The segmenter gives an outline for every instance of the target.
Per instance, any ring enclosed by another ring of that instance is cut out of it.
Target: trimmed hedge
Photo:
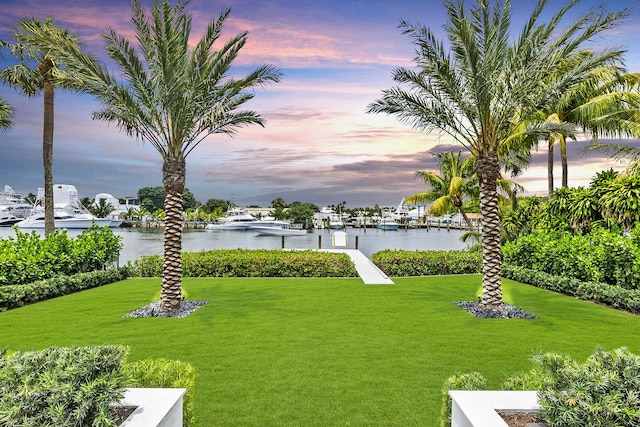
[[[93,225],[74,239],[69,237],[66,230],[57,230],[43,238],[35,231],[23,233],[15,226],[16,238],[0,239],[0,286],[24,284],[53,277],[82,273],[105,268],[117,262],[122,245],[122,238],[117,236],[107,227],[100,227]]]
[[[127,377],[127,387],[155,388],[185,388],[186,390],[183,400],[183,421],[185,427],[194,426],[195,373],[194,368],[188,363],[176,360],[161,359],[147,359],[125,364],[124,371]]]
[[[340,253],[331,253],[306,250],[302,251],[283,251],[235,249],[233,250],[218,250],[182,253],[182,271],[183,277],[358,277],[355,267],[348,255]],[[142,257],[127,266],[131,269],[131,276],[144,277],[160,277],[162,273],[163,256],[158,255]]]
[[[41,351],[7,354],[0,353],[0,426],[83,426],[106,427],[116,426],[116,414],[110,404],[121,400],[124,393],[125,376],[121,372],[124,358],[127,352],[126,348],[121,346],[89,346],[85,347],[60,348],[51,347]]]
[[[571,277],[555,276],[547,273],[505,263],[503,263],[501,273],[506,278],[556,292],[565,294],[576,297],[580,299],[594,301],[605,304],[618,309],[623,309],[635,313],[640,313],[640,290],[634,289],[629,289],[604,283],[590,282],[584,282]]]
[[[70,276],[62,276],[33,282],[27,284],[0,286],[0,312],[19,307],[32,303],[64,295],[82,290],[96,287],[126,279],[129,273],[128,268],[119,268],[121,269],[99,270],[87,273],[81,273]]]
[[[581,281],[596,282],[602,282],[623,287],[629,289],[640,289],[640,247],[636,239],[630,239],[609,231],[601,229],[597,229],[586,235],[576,235],[566,232],[547,232],[537,231],[531,234],[520,237],[517,241],[505,243],[502,248],[504,262],[515,265],[551,274],[572,277]]]
[[[439,275],[480,273],[482,270],[482,252],[474,251],[414,251],[392,250],[383,250],[372,255],[372,261],[383,271],[389,276],[395,277]]]

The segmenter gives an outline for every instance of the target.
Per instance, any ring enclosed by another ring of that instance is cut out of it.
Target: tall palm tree
[[[576,54],[587,41],[626,15],[627,11],[606,13],[603,9],[590,10],[563,29],[559,23],[581,0],[571,0],[545,23],[539,23],[546,4],[546,0],[539,0],[517,37],[511,37],[511,1],[476,0],[474,5],[467,9],[463,0],[444,2],[449,17],[445,27],[448,43],[439,40],[433,31],[421,25],[401,24],[416,46],[417,71],[399,67],[394,72],[394,80],[400,85],[385,91],[380,99],[369,105],[368,112],[392,114],[413,127],[424,131],[439,130],[460,143],[475,156],[477,173],[480,185],[480,203],[482,218],[482,247],[483,253],[482,304],[486,309],[502,310],[500,231],[497,184],[501,171],[499,155],[530,148],[516,146],[515,141],[530,141],[532,136],[543,136],[553,132],[569,133],[571,128],[562,123],[532,123],[522,126],[548,100],[572,85],[576,76],[570,73],[552,81],[551,77],[565,59]]]
[[[235,135],[239,127],[257,124],[263,126],[265,121],[253,110],[237,110],[254,97],[253,89],[280,80],[282,74],[272,66],[264,65],[240,79],[229,76],[230,68],[247,41],[247,32],[240,33],[220,46],[216,44],[230,12],[229,8],[209,23],[203,36],[192,50],[190,37],[192,17],[185,11],[186,3],[180,2],[173,8],[168,0],[154,2],[149,17],[138,0],[132,0],[132,20],[137,43],[132,43],[123,36],[110,29],[104,36],[108,55],[118,66],[124,81],[120,83],[92,58],[74,46],[43,33],[40,42],[61,56],[61,61],[74,70],[76,79],[82,80],[85,92],[93,94],[101,101],[102,109],[93,114],[93,118],[115,123],[126,133],[152,145],[163,159],[163,183],[165,191],[165,216],[164,258],[160,309],[164,311],[171,311],[180,307],[182,296],[181,281],[182,275],[181,252],[182,230],[182,195],[185,188],[186,157],[210,134]],[[140,58],[134,44],[139,45]]]
[[[632,135],[623,119],[628,113],[630,107],[640,105],[640,82],[635,74],[624,74],[624,70],[621,66],[623,52],[619,50],[611,50],[602,52],[583,51],[565,61],[552,78],[561,77],[575,67],[579,68],[578,73],[584,76],[542,107],[542,113],[545,120],[572,123],[591,133],[596,142],[599,135]],[[554,161],[554,145],[559,145],[562,170],[562,187],[568,187],[568,168],[566,139],[564,135],[552,133],[547,139],[548,145],[548,179],[549,195],[554,189],[553,165]],[[586,62],[592,64],[588,69],[582,65]]]
[[[54,210],[52,169],[53,157],[54,113],[54,82],[59,74],[64,73],[64,68],[54,66],[57,59],[53,53],[45,49],[40,49],[35,38],[37,34],[44,32],[50,33],[67,44],[78,47],[77,37],[68,31],[55,26],[50,18],[42,21],[35,19],[26,19],[18,22],[15,34],[15,43],[8,45],[11,52],[19,62],[0,71],[0,80],[12,86],[28,97],[43,95],[44,104],[43,113],[43,163],[44,173],[45,235],[54,232]],[[73,88],[73,80],[68,80],[62,86],[68,88]]]
[[[427,209],[427,213],[433,213],[437,215],[445,214],[454,208],[461,214],[469,230],[473,232],[473,226],[463,207],[464,198],[477,198],[479,191],[477,179],[475,172],[475,159],[472,155],[461,159],[461,150],[456,155],[452,150],[436,154],[441,175],[430,171],[419,171],[415,172],[415,178],[419,178],[429,185],[429,189],[423,192],[412,195],[405,199],[405,203],[413,204],[418,203],[433,202],[431,206]]]

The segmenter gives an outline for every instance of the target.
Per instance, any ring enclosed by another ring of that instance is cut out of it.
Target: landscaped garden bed
[[[0,313],[0,344],[14,350],[40,349],[52,345],[111,343],[129,346],[129,361],[160,357],[189,363],[197,374],[194,413],[200,425],[332,425],[349,423],[356,425],[436,425],[440,413],[442,384],[452,373],[478,370],[487,378],[486,389],[500,389],[506,377],[530,370],[532,356],[538,351],[556,351],[583,361],[598,344],[609,350],[627,345],[632,352],[640,353],[636,335],[640,327],[640,317],[507,280],[503,281],[505,301],[537,315],[538,319],[478,319],[455,305],[453,301],[474,300],[480,287],[480,275],[394,279],[395,286],[366,287],[357,278],[195,278],[182,281],[188,300],[209,300],[208,304],[184,319],[128,318],[122,316],[157,299],[161,283],[158,278],[135,278]]]

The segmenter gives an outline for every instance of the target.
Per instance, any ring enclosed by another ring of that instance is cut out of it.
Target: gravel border
[[[456,301],[454,303],[468,312],[478,318],[512,318],[531,319],[538,318],[538,316],[506,303],[502,303],[503,308],[501,311],[491,310],[481,308],[479,302],[471,301]]]
[[[189,300],[185,301],[182,301],[180,306],[177,310],[161,312],[160,309],[160,301],[156,301],[125,315],[122,317],[135,317],[133,318],[147,317],[183,318],[186,317],[208,303],[210,301],[204,300],[199,301],[195,300]]]

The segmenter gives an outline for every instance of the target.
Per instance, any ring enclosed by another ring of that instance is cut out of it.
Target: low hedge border
[[[482,270],[482,254],[478,251],[446,251],[442,250],[434,251],[415,251],[393,250],[383,250],[372,255],[372,261],[383,271],[389,276],[394,277],[419,276],[459,274],[469,274],[480,273]]]
[[[218,250],[182,253],[182,271],[183,277],[357,277],[357,272],[353,263],[348,255],[341,253],[332,253],[307,250],[260,250],[234,249],[232,250]],[[163,259],[161,255],[143,257],[127,265],[131,272],[131,276],[140,277],[161,277]]]
[[[100,270],[87,273],[80,273],[69,276],[61,276],[19,285],[12,285],[0,286],[0,312],[19,307],[29,304],[82,290],[96,287],[126,279],[129,274],[127,267],[118,269]]]
[[[549,290],[575,297],[584,300],[589,300],[608,305],[614,308],[626,310],[636,314],[640,314],[640,290],[634,290],[628,289],[618,286],[595,282],[584,282],[573,278],[558,276],[505,263],[503,263],[501,272],[503,277]]]

